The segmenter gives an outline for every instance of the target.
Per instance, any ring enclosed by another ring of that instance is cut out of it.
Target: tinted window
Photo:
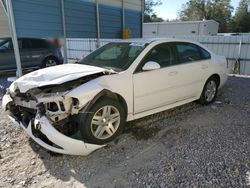
[[[46,48],[46,42],[42,40],[30,39],[23,39],[22,42],[23,44],[23,48],[26,49],[37,49]]]
[[[13,45],[12,40],[8,40],[3,42],[0,44],[0,49],[2,50],[6,49],[4,50],[13,50]],[[18,43],[19,49],[22,49],[22,41],[20,40],[18,40]]]
[[[200,48],[201,56],[202,59],[210,59],[211,57],[210,53],[204,49],[202,48]]]
[[[43,40],[32,40],[32,45],[31,43],[32,47],[33,48],[46,48],[47,47],[47,43]]]
[[[22,43],[23,49],[31,49],[32,48],[32,44],[30,40],[22,40]]]
[[[201,56],[200,51],[197,45],[189,43],[178,43],[177,42],[176,47],[179,57],[180,64],[181,63],[183,63],[196,61],[201,60]]]
[[[210,59],[211,57],[210,53],[208,52],[204,49],[195,44],[189,43],[176,43],[176,49],[178,53],[179,57],[179,58],[180,63],[183,63],[197,61],[201,60]]]
[[[146,63],[150,61],[153,61],[158,63],[161,67],[161,68],[169,66],[176,64],[176,58],[172,45],[168,43],[166,43],[158,45],[151,50],[146,56],[143,61],[142,66]]]

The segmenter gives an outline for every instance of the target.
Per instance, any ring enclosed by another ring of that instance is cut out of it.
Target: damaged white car
[[[51,151],[65,154],[80,155],[87,155],[115,138],[122,132],[125,122],[140,118],[193,101],[198,100],[203,104],[208,104],[214,101],[218,90],[227,80],[227,63],[225,58],[214,54],[203,46],[193,42],[174,39],[157,39],[153,40],[127,40],[108,44],[100,48],[86,57],[77,64],[68,64],[42,69],[28,74],[14,81],[3,98],[2,103],[10,118],[25,130],[38,144]]]

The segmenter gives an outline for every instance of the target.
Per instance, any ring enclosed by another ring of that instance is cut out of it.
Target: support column
[[[124,33],[124,31],[126,26],[125,21],[125,0],[122,0],[122,27]]]
[[[6,4],[6,0],[0,0],[0,4],[1,3],[3,8],[6,15],[7,16],[8,16]]]
[[[97,48],[101,47],[100,46],[100,27],[99,12],[99,2],[100,1],[96,0],[96,17],[97,31]]]
[[[16,62],[17,68],[16,76],[19,77],[23,76],[22,75],[22,71],[21,62],[20,53],[19,49],[17,36],[16,31],[15,21],[14,16],[12,2],[12,0],[7,0],[9,1],[6,1],[8,16],[9,29],[10,29],[12,40],[14,51],[15,58]]]
[[[145,0],[141,0],[141,4],[142,8],[141,9],[142,13],[141,18],[141,38],[143,38],[143,27],[144,19],[145,5]]]
[[[61,8],[62,18],[63,32],[64,46],[63,45],[64,55],[64,63],[68,63],[67,52],[67,33],[66,26],[65,15],[65,11],[64,0],[61,0]]]

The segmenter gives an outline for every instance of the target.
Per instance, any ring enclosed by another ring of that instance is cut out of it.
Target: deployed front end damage
[[[22,127],[33,140],[43,147],[51,151],[64,154],[77,155],[83,155],[85,156],[104,146],[102,145],[88,144],[83,141],[79,133],[79,123],[85,123],[77,121],[77,116],[81,113],[86,113],[85,110],[89,103],[101,90],[101,88],[91,89],[91,96],[88,92],[86,97],[82,96],[84,100],[79,101],[79,99],[70,95],[72,90],[76,88],[80,85],[91,80],[84,78],[83,80],[77,80],[55,86],[45,86],[31,89],[24,93],[21,93],[17,85],[16,87],[14,83],[3,98],[2,104],[4,109],[10,117],[18,126]],[[90,76],[96,78],[104,74],[96,74]]]

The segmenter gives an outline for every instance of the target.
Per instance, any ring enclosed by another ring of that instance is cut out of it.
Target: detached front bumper
[[[61,133],[57,130],[53,126],[45,115],[41,116],[42,117],[37,116],[34,121],[30,121],[28,125],[26,126],[21,122],[15,119],[12,113],[7,109],[7,105],[14,100],[10,97],[7,93],[3,98],[2,102],[3,108],[6,112],[8,112],[10,119],[17,125],[18,125],[23,128],[30,137],[36,142],[40,145],[48,150],[58,153],[64,154],[75,155],[81,155],[86,156],[90,154],[92,152],[105,146],[103,145],[99,145],[84,143],[83,141],[71,138]],[[37,134],[34,133],[34,129],[41,132],[42,134],[46,136],[49,141],[53,143],[52,145],[49,144],[44,141],[35,135]]]

